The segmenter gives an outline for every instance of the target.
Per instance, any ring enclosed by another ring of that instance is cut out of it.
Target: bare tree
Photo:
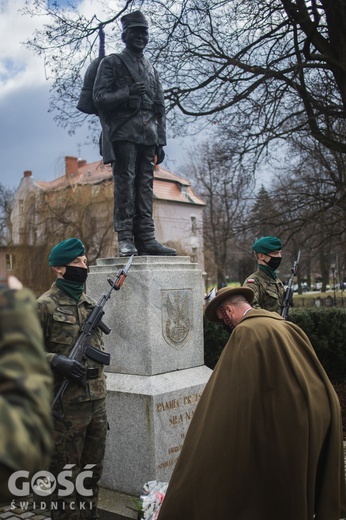
[[[83,117],[74,109],[81,80],[80,75],[89,59],[96,56],[97,35],[100,24],[106,28],[108,49],[117,49],[120,42],[120,28],[113,37],[111,29],[114,23],[126,9],[143,7],[151,20],[151,42],[148,51],[155,59],[165,86],[167,104],[172,123],[181,133],[187,124],[202,118],[204,122],[211,123],[224,135],[238,136],[239,152],[261,152],[272,140],[279,140],[296,133],[310,134],[327,148],[346,153],[346,139],[338,124],[345,119],[346,97],[346,3],[342,0],[266,0],[257,3],[251,0],[155,0],[145,3],[135,0],[119,1],[120,9],[116,12],[107,5],[89,21],[75,9],[62,11],[43,0],[36,0],[25,7],[25,13],[32,15],[47,14],[50,21],[26,43],[44,57],[46,69],[54,78],[51,109],[58,112],[56,117],[59,124],[77,126]]]
[[[206,203],[203,228],[204,232],[204,243],[206,268],[209,276],[214,274],[219,288],[226,284],[226,276],[230,262],[234,261],[234,253],[237,235],[237,231],[246,207],[246,194],[249,192],[253,177],[242,170],[235,170],[229,155],[224,153],[222,149],[216,144],[203,143],[190,154],[190,162],[188,166],[188,171],[195,185],[196,191]]]
[[[16,252],[16,274],[24,284],[32,288],[36,294],[40,294],[49,287],[55,278],[48,264],[48,258],[51,248],[58,242],[74,236],[81,239],[85,246],[89,264],[93,265],[97,258],[116,254],[113,226],[113,184],[111,180],[106,180],[99,184],[81,185],[71,185],[61,190],[38,191],[37,195],[28,197],[25,202],[25,216],[22,220],[20,239]],[[30,269],[28,269],[28,258],[30,258]]]
[[[111,180],[106,180],[99,184],[81,185],[72,185],[60,191],[47,191],[42,194],[36,207],[37,216],[36,225],[39,234],[38,243],[47,242],[47,237],[54,236],[54,244],[64,239],[68,236],[75,236],[81,239],[86,248],[89,264],[94,264],[97,258],[109,255],[114,245],[113,216],[113,184]]]
[[[4,185],[0,184],[0,245],[3,246],[9,245],[11,241],[11,222],[10,218],[13,205],[13,200],[14,190],[7,189]]]
[[[285,165],[285,172],[277,176],[274,187],[268,191],[273,206],[265,217],[259,213],[257,220],[236,231],[249,233],[267,227],[271,217],[273,225],[285,242],[293,243],[297,237],[307,242],[311,251],[324,244],[338,251],[339,258],[344,256],[345,233],[344,166],[346,147],[345,119],[346,111],[346,4],[344,0],[267,0],[256,2],[252,0],[153,0],[144,3],[140,0],[119,1],[119,11],[107,4],[89,20],[75,9],[61,10],[43,0],[36,0],[25,8],[26,14],[33,16],[46,14],[49,20],[42,30],[36,32],[27,45],[44,58],[47,74],[54,79],[50,109],[55,112],[57,123],[73,129],[84,122],[84,116],[75,109],[85,68],[98,52],[98,32],[101,25],[106,31],[106,53],[120,50],[123,46],[120,39],[121,29],[113,30],[124,10],[142,7],[151,22],[151,39],[147,51],[158,67],[164,87],[171,128],[181,135],[200,130],[206,124],[218,140],[224,162],[239,171],[239,164],[250,164],[254,172],[259,158],[276,144],[279,148],[290,141],[295,149],[294,160]],[[211,171],[214,166],[203,159],[203,172]],[[225,252],[220,250],[217,255],[222,265]],[[212,256],[216,238],[209,241]],[[89,118],[91,126],[97,125],[97,118]],[[297,246],[292,245],[292,256]],[[201,196],[206,200],[207,190]],[[213,200],[214,209],[219,205]]]
[[[327,241],[334,240],[343,243],[345,248],[346,216],[346,158],[344,154],[329,150],[310,138],[300,139],[292,138],[291,142],[289,158],[278,173],[273,181],[273,187],[271,195],[277,210],[276,222],[281,225],[289,238],[304,229],[309,229],[311,246],[317,247]]]
[[[345,155],[326,148],[311,137],[300,139],[292,137],[289,142],[289,154],[273,179],[270,187],[260,189],[246,224],[246,230],[251,230],[259,236],[266,234],[278,234],[285,245],[285,258],[287,251],[292,263],[297,255],[297,250],[302,249],[301,266],[298,274],[305,272],[307,278],[311,283],[311,271],[320,273],[324,291],[328,283],[331,264],[337,265],[339,274],[345,271],[346,241],[346,175]]]

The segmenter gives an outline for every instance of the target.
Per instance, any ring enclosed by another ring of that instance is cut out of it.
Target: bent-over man
[[[191,422],[178,460],[173,473],[157,520],[248,520],[256,518],[262,520],[338,520],[346,514],[342,425],[339,400],[306,335],[297,325],[287,321],[276,313],[250,307],[255,293],[249,288],[227,288],[220,290],[206,307],[205,316],[211,322],[222,322],[234,329],[204,390]]]

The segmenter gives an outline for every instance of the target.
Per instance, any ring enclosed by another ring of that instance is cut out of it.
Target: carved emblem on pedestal
[[[187,342],[190,331],[193,323],[192,316],[192,292],[191,288],[186,290],[162,290],[161,295],[162,323],[163,335],[166,342],[175,349],[180,350]]]

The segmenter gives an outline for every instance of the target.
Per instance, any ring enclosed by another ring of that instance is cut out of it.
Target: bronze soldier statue
[[[114,184],[114,229],[118,234],[119,256],[142,255],[156,255],[173,256],[177,254],[175,250],[159,243],[155,238],[155,230],[152,212],[153,198],[153,172],[155,164],[160,164],[165,157],[163,147],[166,143],[166,131],[165,112],[163,92],[156,69],[151,64],[142,54],[148,42],[148,23],[141,11],[135,11],[123,16],[121,20],[123,30],[122,39],[126,47],[120,54],[112,54],[103,58],[98,68],[93,91],[93,100],[98,112],[102,128],[101,147],[103,162],[112,164]]]

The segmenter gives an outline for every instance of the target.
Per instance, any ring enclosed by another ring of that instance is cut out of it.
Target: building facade
[[[113,187],[111,167],[99,161],[91,163],[72,157],[65,157],[65,174],[50,182],[36,180],[30,171],[25,171],[19,186],[14,195],[14,203],[11,216],[12,228],[12,242],[14,249],[11,253],[11,261],[15,261],[15,249],[25,246],[42,247],[46,244],[50,247],[54,244],[71,236],[78,236],[86,245],[89,262],[94,263],[97,258],[117,256],[117,238],[113,228]],[[157,167],[154,172],[153,209],[157,239],[161,242],[176,248],[179,255],[190,256],[192,262],[197,263],[204,273],[203,228],[203,209],[205,204],[194,192],[189,181],[161,167]]]

